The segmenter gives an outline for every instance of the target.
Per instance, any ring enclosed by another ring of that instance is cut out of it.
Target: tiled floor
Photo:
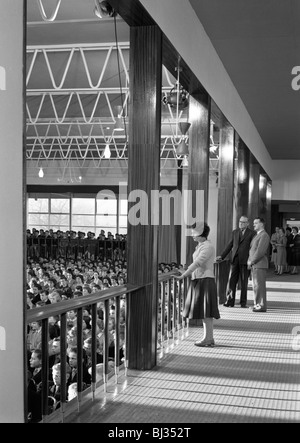
[[[101,392],[93,403],[83,403],[80,414],[74,413],[66,417],[66,422],[89,423],[238,423],[278,422],[287,423],[300,422],[300,334],[298,341],[296,333],[300,331],[300,276],[274,276],[270,273],[268,280],[268,311],[264,313],[254,313],[249,309],[220,307],[221,319],[215,322],[215,336],[216,346],[212,348],[199,348],[194,346],[194,341],[201,337],[201,327],[190,327],[188,335],[174,346],[171,341],[169,351],[160,359],[158,366],[152,371],[130,371],[126,380],[123,375],[117,385],[110,381],[106,396]],[[249,299],[252,293],[250,284]]]

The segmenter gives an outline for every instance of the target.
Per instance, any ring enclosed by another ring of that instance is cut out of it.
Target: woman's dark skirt
[[[212,318],[219,319],[220,315],[218,307],[217,289],[214,277],[210,278],[206,278],[198,279],[191,280],[190,286],[189,286],[186,300],[185,305],[183,312],[183,317],[191,319],[197,319]]]

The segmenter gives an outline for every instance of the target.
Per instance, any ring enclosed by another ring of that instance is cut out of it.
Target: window
[[[100,198],[94,197],[90,194],[85,197],[78,196],[74,197],[68,193],[57,199],[57,194],[45,194],[47,198],[40,194],[37,198],[33,198],[32,195],[28,198],[28,228],[45,229],[61,230],[65,231],[71,229],[77,232],[82,231],[86,233],[89,231],[93,232],[98,236],[102,228],[107,234],[108,230],[114,234],[118,232],[123,234],[127,234],[127,207],[128,203],[126,199],[119,200],[112,191],[107,197]]]
[[[48,213],[49,211],[49,199],[47,198],[29,198],[28,201],[28,213]]]
[[[75,214],[87,214],[94,215],[95,213],[95,198],[73,198],[72,201],[72,216]]]

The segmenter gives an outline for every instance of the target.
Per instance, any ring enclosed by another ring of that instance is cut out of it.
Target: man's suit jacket
[[[253,268],[260,268],[262,269],[270,267],[269,266],[268,254],[269,250],[270,238],[265,229],[253,237],[250,248],[249,255],[249,260]]]
[[[247,265],[247,263],[251,241],[256,234],[252,229],[246,228],[244,235],[240,238],[240,230],[239,228],[232,231],[232,237],[222,253],[221,254],[221,258],[224,259],[231,250],[232,251],[231,260],[231,263],[237,254],[238,256],[239,264],[243,265]]]

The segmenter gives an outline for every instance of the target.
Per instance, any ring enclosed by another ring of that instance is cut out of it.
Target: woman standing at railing
[[[186,271],[180,269],[181,275],[176,277],[180,280],[191,275],[191,283],[189,288],[183,313],[183,317],[191,319],[202,319],[203,323],[203,335],[202,340],[195,342],[195,345],[201,347],[209,347],[214,346],[213,327],[213,319],[219,319],[220,317],[218,306],[217,291],[214,274],[214,268],[215,250],[211,243],[207,238],[210,231],[209,226],[205,223],[200,223],[193,226],[192,233],[193,240],[198,243],[193,254],[193,262]]]

